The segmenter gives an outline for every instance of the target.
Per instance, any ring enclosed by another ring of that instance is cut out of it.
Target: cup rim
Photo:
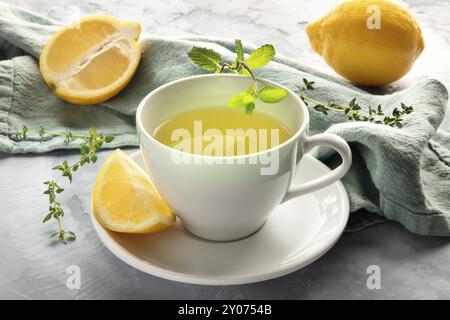
[[[243,155],[225,156],[217,156],[201,155],[178,150],[168,146],[160,142],[151,135],[143,126],[141,114],[146,105],[148,100],[161,91],[169,87],[180,83],[189,81],[200,78],[214,78],[229,77],[246,78],[250,77],[246,75],[224,74],[202,74],[186,77],[172,81],[160,86],[149,93],[141,100],[136,112],[136,125],[141,132],[151,141],[169,152],[176,152],[182,155],[187,155],[194,158],[209,159],[213,159],[217,161],[224,160],[232,160],[245,159],[277,151],[282,148],[290,144],[294,141],[301,135],[304,133],[309,123],[309,112],[305,104],[300,97],[288,88],[276,82],[264,78],[256,77],[256,80],[274,87],[285,89],[289,95],[293,96],[296,101],[303,111],[303,121],[299,129],[286,141],[272,148],[257,152]]]

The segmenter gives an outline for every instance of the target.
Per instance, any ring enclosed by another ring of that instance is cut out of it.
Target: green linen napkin
[[[444,117],[448,96],[446,88],[436,80],[424,80],[406,90],[386,96],[371,95],[339,79],[323,74],[296,61],[278,56],[269,65],[257,71],[257,76],[275,81],[297,91],[303,77],[316,82],[315,97],[325,101],[341,103],[357,98],[363,108],[383,104],[389,111],[403,103],[414,106],[415,111],[406,117],[402,129],[361,122],[348,122],[342,114],[331,114],[327,116],[310,109],[311,119],[310,133],[328,132],[338,134],[350,143],[353,153],[353,163],[349,172],[342,180],[349,194],[352,212],[347,230],[357,230],[386,219],[398,221],[411,231],[419,234],[450,236],[450,134],[436,130]],[[203,38],[170,38],[146,37],[142,39],[142,60],[135,76],[125,90],[109,101],[96,106],[78,106],[65,102],[54,96],[44,83],[40,74],[37,60],[43,45],[52,33],[59,27],[60,23],[16,7],[0,4],[0,121],[0,151],[11,153],[40,153],[62,148],[75,148],[74,144],[66,145],[63,138],[52,138],[46,141],[16,141],[13,132],[24,124],[31,128],[39,129],[41,125],[52,131],[66,131],[81,132],[94,125],[100,132],[117,136],[111,147],[137,145],[134,116],[139,101],[149,92],[167,82],[203,72],[189,61],[186,53],[193,45],[210,47],[231,59],[233,55],[234,43],[227,40]],[[339,157],[333,152],[321,149],[315,154],[332,167],[340,162]]]

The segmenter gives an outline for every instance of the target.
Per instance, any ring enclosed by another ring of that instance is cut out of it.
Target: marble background
[[[293,274],[274,280],[244,286],[212,287],[182,284],[164,280],[144,274],[129,267],[117,259],[100,243],[89,221],[90,193],[99,164],[86,169],[73,185],[68,187],[62,203],[68,208],[65,223],[73,228],[79,236],[78,240],[66,247],[48,240],[48,236],[53,230],[53,226],[38,223],[47,205],[42,193],[41,182],[48,179],[49,168],[60,163],[62,159],[76,159],[75,152],[54,152],[46,155],[0,155],[0,298],[36,299],[40,298],[75,299],[90,298],[262,298],[268,299],[368,298],[450,298],[450,247],[448,238],[423,237],[409,233],[396,223],[386,223],[355,233],[345,234],[334,248],[317,262]],[[241,39],[255,44],[272,43],[279,53],[299,60],[327,72],[333,72],[310,48],[304,30],[306,25],[340,1],[334,0],[249,0],[213,1],[207,0],[123,1],[7,0],[12,3],[66,22],[81,16],[101,13],[141,22],[144,34],[167,36],[188,35],[202,35]],[[409,0],[399,2],[408,7],[415,13],[424,33],[426,48],[412,71],[401,80],[383,89],[382,94],[400,90],[425,77],[437,77],[450,89],[450,0]],[[68,290],[65,285],[67,265],[80,264],[83,276],[81,290]],[[380,265],[382,273],[382,289],[369,291],[366,286],[366,267],[372,264]],[[442,127],[450,130],[450,117],[448,112]],[[110,153],[101,152],[99,163]]]

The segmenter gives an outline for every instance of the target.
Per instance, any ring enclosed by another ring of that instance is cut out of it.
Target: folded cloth
[[[277,56],[269,65],[256,71],[257,76],[275,81],[297,92],[303,78],[316,82],[316,89],[310,94],[318,100],[345,103],[356,97],[365,112],[371,106],[383,105],[388,113],[402,102],[413,106],[415,111],[405,117],[403,129],[363,122],[348,121],[344,114],[332,113],[326,116],[309,107],[311,116],[310,133],[329,132],[343,137],[351,146],[354,157],[350,171],[342,180],[349,195],[352,213],[347,230],[358,230],[368,225],[388,219],[398,221],[411,231],[419,234],[450,236],[450,134],[437,130],[444,116],[448,97],[447,89],[437,80],[424,80],[406,90],[389,95],[381,96],[372,95],[341,80],[317,71],[285,57]],[[43,45],[52,33],[59,27],[60,23],[16,7],[0,4],[0,78],[0,151],[11,153],[41,153],[56,149],[77,148],[77,143],[65,144],[63,137],[54,137],[40,143],[38,137],[31,141],[18,141],[13,133],[24,125],[36,130],[41,126],[52,131],[84,132],[93,125],[100,132],[117,136],[110,147],[137,146],[134,116],[139,101],[152,90],[170,81],[202,73],[189,59],[186,53],[193,45],[208,47],[220,52],[225,58],[232,59],[234,46],[233,41],[205,38],[170,38],[148,37],[142,39],[142,60],[135,76],[126,88],[116,97],[104,103],[93,106],[79,106],[68,103],[54,96],[41,77],[37,60]],[[333,151],[319,149],[316,155],[330,166],[338,164],[340,159]],[[246,44],[247,49],[254,48]]]

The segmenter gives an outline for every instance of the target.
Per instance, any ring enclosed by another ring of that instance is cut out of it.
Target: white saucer
[[[262,228],[250,237],[232,242],[212,242],[195,237],[184,230],[179,220],[174,227],[158,233],[145,235],[136,235],[116,233],[103,228],[91,214],[94,227],[104,245],[115,255],[124,262],[144,272],[166,279],[193,284],[224,285],[242,284],[272,279],[295,271],[313,262],[329,250],[336,242],[345,228],[349,214],[349,203],[347,194],[341,182],[336,182],[328,187],[304,196],[290,200],[276,208]],[[311,155],[305,155],[300,164],[294,182],[298,183],[310,180],[331,170]],[[131,156],[138,164],[142,164],[139,150]]]

